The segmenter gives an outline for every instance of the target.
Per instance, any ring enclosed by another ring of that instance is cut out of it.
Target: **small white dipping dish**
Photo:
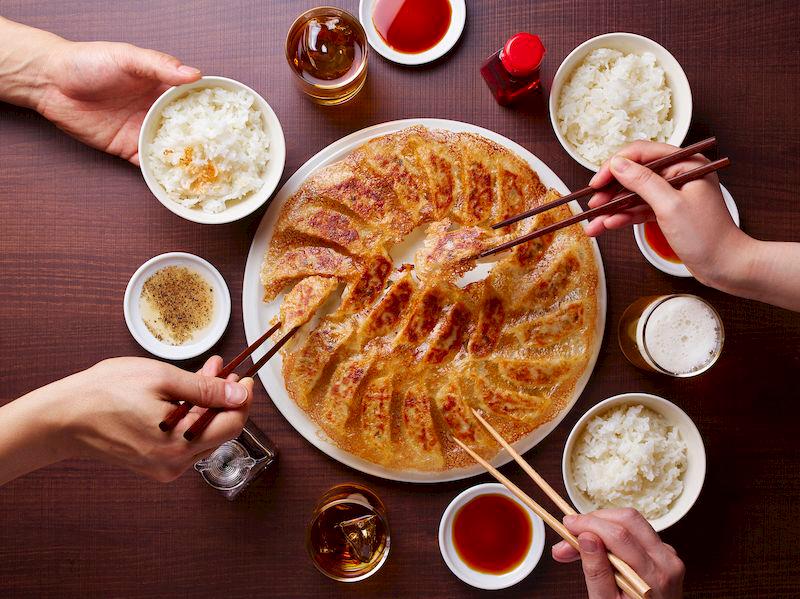
[[[688,512],[699,496],[703,485],[706,471],[706,456],[703,441],[697,428],[687,414],[675,404],[655,395],[643,393],[626,393],[609,398],[597,404],[586,412],[578,421],[566,441],[562,462],[562,473],[566,489],[571,500],[578,512],[583,513],[594,511],[597,507],[574,483],[571,464],[574,448],[588,421],[592,418],[618,406],[625,405],[643,405],[664,417],[666,421],[677,427],[687,448],[687,470],[683,476],[684,489],[665,515],[649,521],[657,532],[664,530],[679,520]]]
[[[444,55],[456,44],[464,29],[466,17],[466,5],[465,0],[449,0],[451,7],[451,16],[450,25],[443,38],[434,47],[419,53],[406,53],[397,51],[386,43],[376,29],[372,17],[375,5],[378,0],[360,0],[359,9],[359,19],[365,31],[368,42],[373,49],[388,60],[400,64],[412,66],[425,64],[433,61]]]
[[[693,276],[687,267],[682,263],[671,262],[661,257],[648,243],[645,236],[645,226],[642,222],[633,226],[634,236],[639,249],[648,262],[664,273],[679,277],[691,277]],[[727,207],[736,226],[740,228],[740,218],[738,210],[733,198],[729,192],[724,186],[720,184],[721,191]]]
[[[182,252],[171,252],[156,256],[146,262],[134,273],[129,282],[124,295],[124,314],[126,323],[134,339],[148,352],[162,358],[172,360],[183,360],[196,357],[207,351],[221,338],[227,327],[231,313],[231,301],[228,287],[223,277],[215,267],[205,260],[195,255]],[[169,266],[183,266],[198,273],[208,281],[213,287],[214,309],[211,323],[202,333],[200,337],[187,344],[175,346],[160,341],[149,331],[141,315],[139,302],[144,283],[159,270]]]
[[[632,53],[639,54],[650,52],[655,56],[660,66],[664,69],[672,95],[672,114],[675,129],[667,142],[676,146],[681,146],[689,129],[692,115],[692,95],[688,80],[678,61],[663,47],[649,38],[631,33],[618,32],[601,35],[587,40],[574,49],[564,60],[556,72],[550,92],[549,103],[550,121],[556,136],[563,147],[571,157],[584,167],[595,172],[599,170],[599,166],[588,161],[579,154],[576,149],[562,134],[558,125],[557,113],[562,87],[567,83],[573,72],[589,53],[600,48],[614,49],[628,54]]]
[[[507,489],[500,483],[486,483],[477,485],[466,490],[453,499],[444,512],[440,522],[438,536],[440,552],[449,569],[462,581],[474,587],[487,590],[495,590],[509,587],[521,581],[531,573],[538,563],[543,552],[545,539],[544,523],[542,519],[521,502]],[[518,567],[504,574],[497,575],[480,572],[473,569],[462,560],[454,546],[452,529],[455,516],[460,508],[476,497],[491,494],[498,494],[509,498],[526,511],[531,520],[532,528],[532,540],[528,553]]]
[[[187,220],[203,224],[224,224],[244,218],[262,206],[270,197],[280,181],[284,169],[286,153],[285,141],[281,125],[273,110],[263,97],[244,84],[228,78],[216,76],[206,76],[193,83],[170,88],[161,95],[148,110],[141,127],[138,144],[138,152],[141,171],[148,187],[155,197],[170,211]],[[164,108],[173,101],[193,90],[212,87],[219,87],[234,91],[245,90],[255,96],[257,106],[263,115],[270,142],[268,163],[262,187],[244,198],[227,202],[227,208],[219,213],[208,213],[199,208],[186,207],[173,200],[155,178],[148,159],[147,150],[155,136],[161,123],[161,114]]]

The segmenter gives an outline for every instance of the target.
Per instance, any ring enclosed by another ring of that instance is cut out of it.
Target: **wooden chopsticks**
[[[247,358],[256,350],[280,328],[282,324],[278,323],[273,326],[258,339],[244,350],[223,368],[216,377],[225,379]],[[200,435],[222,409],[217,408],[209,408],[182,434],[187,441],[192,441]],[[289,331],[279,340],[257,361],[251,367],[241,378],[253,377],[260,369],[295,333],[299,327],[295,327]],[[173,409],[163,421],[159,423],[159,428],[165,432],[171,431],[181,419],[186,416],[193,406],[191,403],[184,401]]]
[[[479,253],[478,258],[484,258],[509,249],[521,244],[590,218],[601,215],[619,212],[643,203],[642,199],[632,191],[618,196],[604,205],[574,215],[565,219],[542,228]],[[691,181],[702,178],[708,174],[729,166],[731,161],[726,157],[719,159],[666,180],[672,186],[677,188]]]
[[[501,228],[538,214],[581,198],[607,189],[615,183],[613,181],[603,189],[596,189],[588,186],[577,191],[527,211],[511,217],[492,226],[493,229]],[[703,152],[715,146],[717,142],[716,137],[711,137],[642,165],[652,170],[656,170],[670,166],[695,154]]]
[[[578,549],[578,541],[561,522],[526,494],[483,458],[454,436],[453,441],[468,453],[474,460],[480,464],[497,480],[507,488],[575,549]],[[474,416],[498,442],[514,459],[551,500],[557,505],[565,515],[573,515],[577,513],[503,438],[481,415],[478,411],[473,409]],[[651,588],[628,564],[613,554],[609,552],[609,560],[616,570],[615,579],[620,589],[633,599],[645,599],[650,596]]]

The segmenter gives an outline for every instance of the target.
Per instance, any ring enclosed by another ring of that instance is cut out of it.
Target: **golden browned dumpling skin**
[[[309,276],[296,284],[283,300],[280,310],[280,320],[283,331],[287,332],[308,322],[319,308],[338,286],[338,282],[335,278],[316,276]]]
[[[513,153],[478,135],[413,127],[369,141],[338,162],[315,171],[281,210],[261,271],[266,302],[293,286],[281,311],[306,323],[282,351],[284,380],[290,397],[343,449],[374,463],[396,470],[439,471],[471,464],[471,459],[452,441],[455,437],[490,459],[500,448],[475,419],[471,409],[478,409],[511,442],[521,439],[562,412],[572,399],[576,383],[585,372],[596,340],[598,269],[590,241],[577,224],[501,253],[487,278],[459,287],[455,282],[475,265],[475,253],[570,215],[568,207],[552,210],[495,232],[492,223],[555,198],[558,194],[545,188],[534,171]],[[424,226],[426,239],[413,264],[396,269],[390,257],[391,249],[419,226]],[[307,312],[343,288],[338,308],[316,320],[308,321]]]

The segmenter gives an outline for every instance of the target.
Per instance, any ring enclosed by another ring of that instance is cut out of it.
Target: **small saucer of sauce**
[[[476,496],[465,504],[456,512],[453,523],[453,542],[458,555],[469,567],[480,572],[497,575],[507,573],[518,567],[529,552],[532,541],[532,523],[525,509],[514,500],[502,494],[491,493]]]
[[[123,307],[126,323],[134,339],[147,351],[162,358],[178,360],[193,358],[207,351],[219,340],[227,327],[231,311],[230,294],[227,286],[219,271],[206,261],[194,255],[181,252],[173,252],[154,257],[143,264],[130,279],[125,294]]]
[[[525,578],[534,569],[540,558],[544,547],[544,525],[541,519],[514,497],[503,485],[493,483],[476,486],[466,490],[454,499],[445,511],[439,527],[439,545],[444,560],[452,572],[463,581],[475,587],[489,590],[509,587]]]
[[[372,21],[381,38],[392,48],[399,52],[415,54],[431,49],[443,39],[450,25],[452,10],[450,0],[376,0],[373,8]]]
[[[450,50],[458,40],[463,30],[466,16],[466,7],[465,0],[361,0],[359,10],[359,19],[364,27],[370,45],[385,58],[391,61],[407,65],[417,65],[427,63],[437,59]]]

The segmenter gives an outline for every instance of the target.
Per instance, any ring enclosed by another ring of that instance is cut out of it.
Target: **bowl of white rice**
[[[679,146],[683,143],[691,122],[692,108],[691,90],[685,74],[677,60],[663,47],[649,38],[629,33],[609,33],[591,39],[581,44],[568,55],[557,70],[550,93],[549,104],[550,120],[559,142],[574,159],[588,169],[595,171],[621,148],[637,140],[657,141]]]
[[[630,508],[639,510],[657,532],[666,529],[685,515],[699,496],[704,482],[706,467],[705,449],[699,431],[686,413],[673,403],[654,395],[641,393],[629,393],[612,397],[597,404],[581,417],[567,439],[562,462],[562,471],[566,490],[576,509],[583,514],[599,509]]]
[[[150,108],[142,124],[139,139],[139,161],[145,182],[159,201],[172,212],[190,221],[206,224],[222,224],[240,219],[254,212],[269,199],[281,178],[285,161],[285,142],[280,122],[266,100],[246,85],[225,77],[207,76],[193,83],[171,88],[162,94]]]

